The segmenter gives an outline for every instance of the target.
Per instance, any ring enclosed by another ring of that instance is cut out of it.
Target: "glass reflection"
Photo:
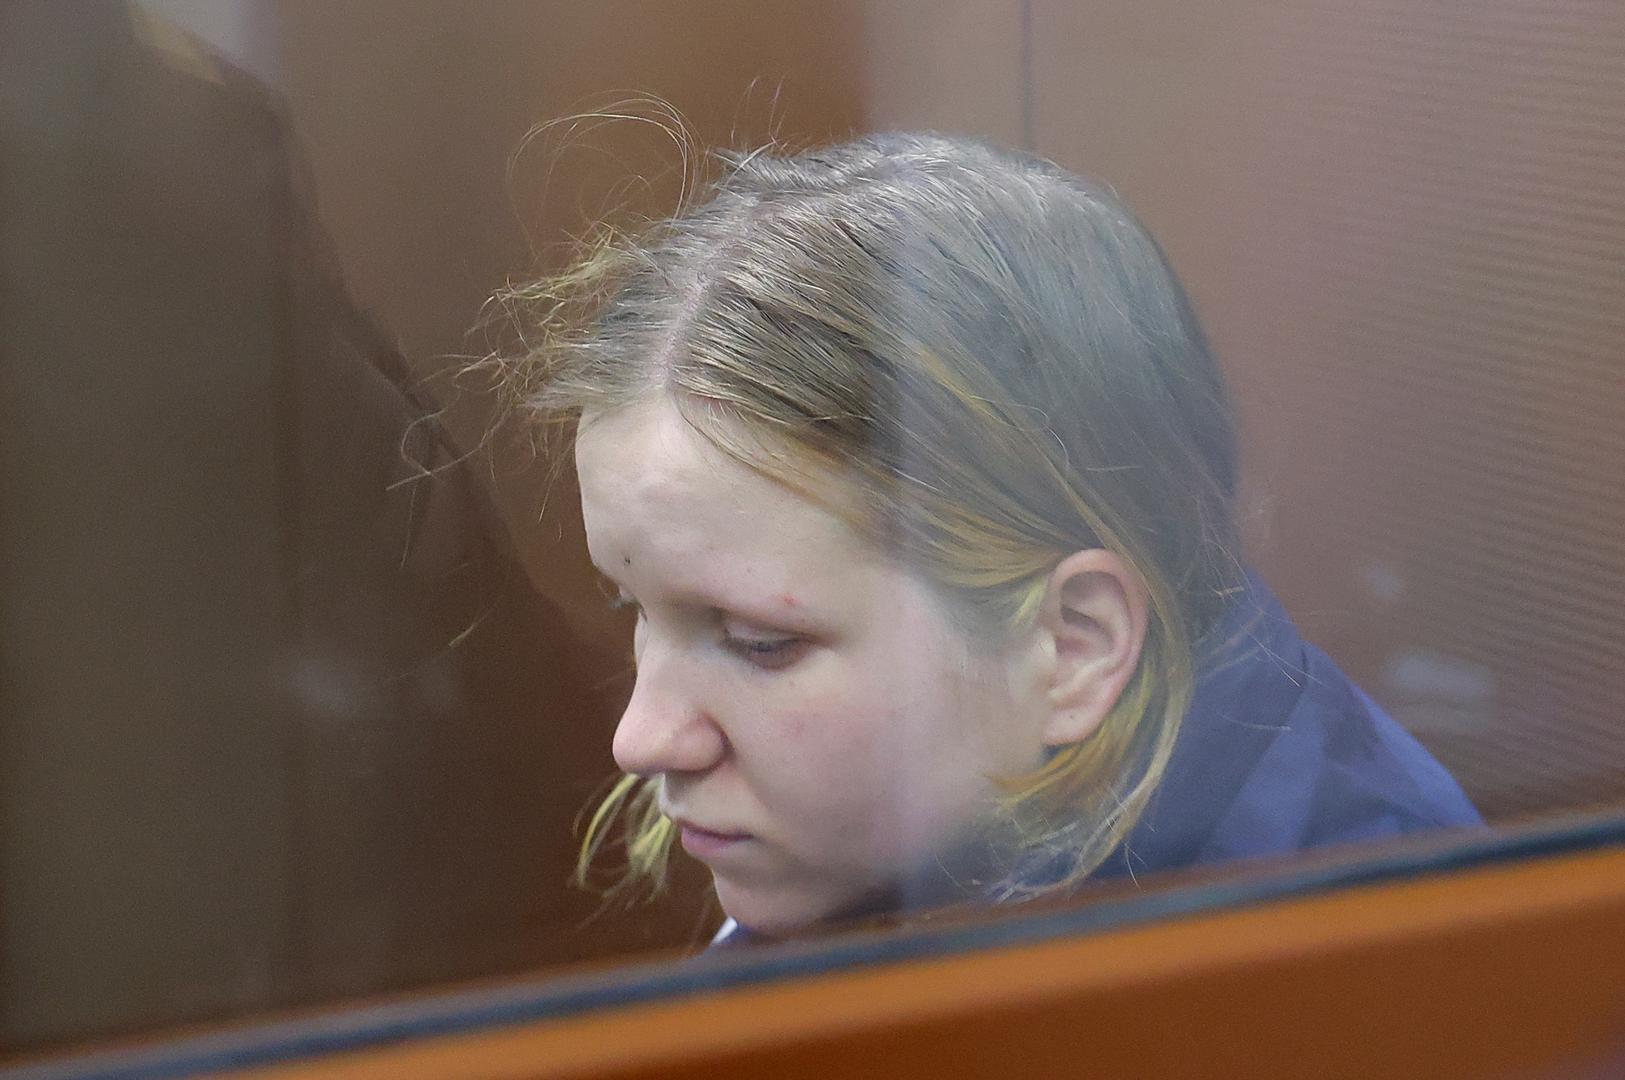
[[[1468,28],[1449,12],[1360,0],[1303,10],[962,2],[517,4],[11,1],[0,22],[0,1047],[18,1053],[471,979],[701,949],[723,920],[726,944],[1158,888],[1164,874],[1414,832],[1620,805],[1625,658],[1620,343],[1625,222],[1618,22],[1579,4],[1486,8]],[[705,146],[742,147],[668,220],[690,175],[659,128],[583,120],[575,154],[525,132],[624,86],[670,98]],[[495,291],[527,347],[502,347],[492,396],[445,378],[492,348],[464,333]],[[1167,248],[1167,260],[1105,183],[1119,185]],[[982,133],[972,139],[851,134],[929,128]],[[555,240],[586,235],[587,262],[561,262]]]
[[[575,959],[605,946],[581,928],[596,901],[566,887],[569,824],[608,765],[608,752],[578,735],[614,701],[618,653],[567,631],[559,606],[531,587],[489,490],[440,420],[441,406],[343,281],[281,103],[255,78],[140,6],[27,4],[7,7],[5,82],[4,644],[5,886],[0,976],[0,1043],[23,1048]]]

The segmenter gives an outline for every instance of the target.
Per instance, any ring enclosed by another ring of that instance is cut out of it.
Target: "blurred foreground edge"
[[[1616,815],[1414,846],[1175,889],[1063,911],[925,931],[838,939],[591,979],[431,998],[133,1052],[19,1070],[15,1076],[174,1076],[259,1063],[236,1077],[668,1077],[1065,1076],[1605,1078],[1625,1075],[1625,817]]]

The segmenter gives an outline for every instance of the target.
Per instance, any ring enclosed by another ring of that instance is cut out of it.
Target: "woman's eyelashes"
[[[808,644],[805,639],[792,636],[776,636],[739,632],[725,628],[723,641],[726,648],[737,656],[756,667],[772,671],[781,670],[796,662],[804,653]]]
[[[724,612],[714,609],[710,613],[724,649],[738,658],[761,670],[776,671],[788,667],[801,658],[810,643],[801,636],[763,629],[738,622]],[[609,598],[609,608],[617,611],[631,609],[636,613],[640,633],[648,615],[641,603],[623,590]]]

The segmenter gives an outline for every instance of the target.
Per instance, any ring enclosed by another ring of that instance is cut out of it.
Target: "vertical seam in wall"
[[[1033,51],[1034,44],[1032,0],[1022,0],[1020,10],[1020,118],[1022,146],[1028,153],[1035,153],[1034,112]]]
[[[304,226],[297,209],[300,197],[314,200],[313,187],[302,187],[292,157],[291,135],[276,115],[265,117],[262,128],[284,166],[282,181],[271,200],[269,227],[278,262],[274,270],[277,371],[274,377],[274,458],[277,531],[276,644],[276,701],[287,705],[289,664],[299,662],[307,631],[301,567],[308,552],[300,513],[303,475],[303,382],[299,364],[303,333],[293,277],[300,270],[294,263],[296,229]],[[311,762],[308,718],[304,709],[291,709],[281,732],[283,813],[282,918],[280,934],[271,951],[272,1000],[277,1006],[307,999],[318,980],[313,969],[312,879],[304,860],[312,830],[308,807]]]

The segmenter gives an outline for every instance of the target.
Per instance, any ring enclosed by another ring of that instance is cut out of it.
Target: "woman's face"
[[[613,752],[623,770],[661,780],[661,807],[680,825],[682,846],[711,869],[720,902],[731,917],[762,933],[779,935],[891,895],[956,845],[989,804],[992,777],[1025,773],[1041,759],[1040,718],[1022,702],[1020,666],[985,652],[951,622],[932,591],[868,545],[833,513],[731,459],[691,429],[670,403],[660,400],[586,418],[576,448],[583,512],[592,560],[639,610],[635,641],[637,684],[614,737]]]

